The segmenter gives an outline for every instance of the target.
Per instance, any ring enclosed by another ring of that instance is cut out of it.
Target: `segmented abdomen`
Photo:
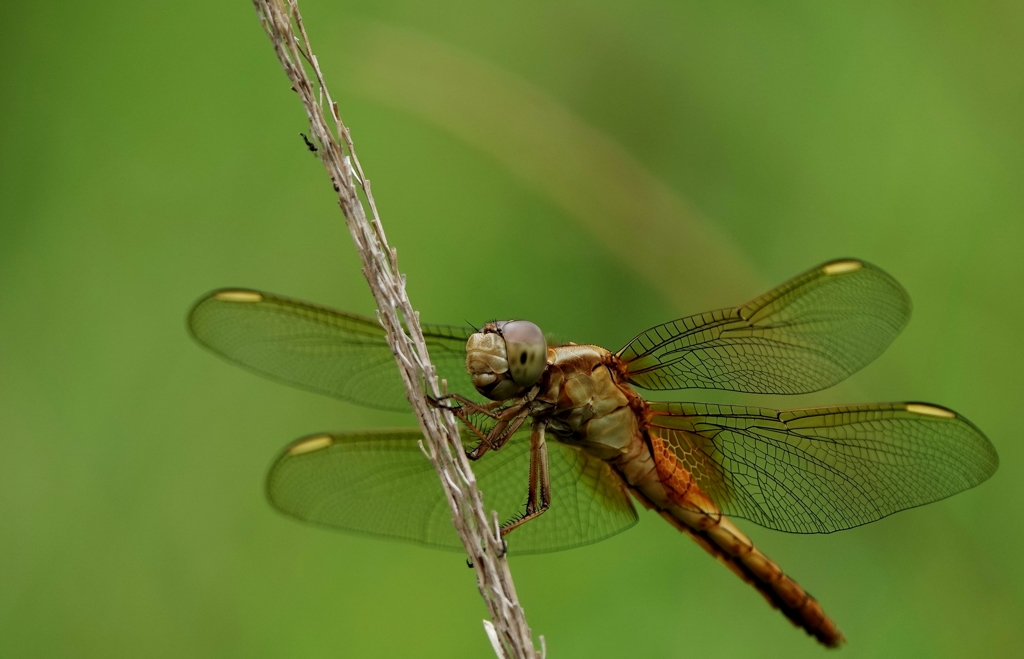
[[[649,436],[659,488],[650,483],[639,488],[647,500],[657,508],[664,518],[689,536],[739,576],[753,586],[775,607],[779,609],[793,622],[828,647],[838,647],[845,639],[832,620],[825,615],[819,603],[798,584],[784,573],[779,566],[755,547],[748,537],[723,515],[711,499],[701,490],[693,477],[663,440],[652,433]]]

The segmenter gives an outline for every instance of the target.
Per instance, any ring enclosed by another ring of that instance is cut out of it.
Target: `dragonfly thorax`
[[[521,395],[542,377],[546,364],[547,347],[543,334],[538,326],[528,321],[514,320],[488,323],[481,331],[471,335],[467,342],[467,354],[466,367],[477,390],[491,400],[506,400]]]

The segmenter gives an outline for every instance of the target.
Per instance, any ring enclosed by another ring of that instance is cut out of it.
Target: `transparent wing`
[[[912,306],[905,290],[885,272],[864,262],[848,259],[826,263],[795,278],[744,305],[684,318],[651,328],[636,337],[617,354],[626,364],[628,382],[641,387],[655,390],[694,388],[715,389],[753,393],[796,394],[820,390],[838,383],[879,356],[908,322]]]
[[[871,522],[899,511],[942,499],[981,483],[994,473],[999,463],[995,449],[979,429],[950,410],[924,403],[890,403],[777,411],[771,409],[688,403],[651,403],[650,431],[667,442],[695,477],[699,486],[729,515],[745,518],[769,528],[796,533],[829,533]]]
[[[383,329],[376,320],[266,293],[241,289],[226,289],[210,293],[195,304],[189,316],[189,326],[193,335],[200,344],[229,361],[275,380],[366,406],[398,411],[409,410],[404,388]],[[479,399],[465,368],[465,343],[473,330],[454,326],[424,325],[423,329],[431,359],[440,378],[447,378],[449,390]]]
[[[422,436],[418,430],[397,430],[313,435],[291,444],[272,466],[267,478],[267,495],[273,506],[291,517],[329,527],[449,549],[463,549],[451,522],[451,514],[434,470],[417,445]],[[604,462],[590,457],[576,449],[556,442],[548,443],[552,494],[551,509],[507,535],[510,551],[516,554],[558,551],[603,540],[632,526],[638,517],[621,483]],[[487,507],[496,510],[504,521],[523,510],[527,496],[529,472],[529,433],[518,433],[499,451],[490,451],[472,465]]]

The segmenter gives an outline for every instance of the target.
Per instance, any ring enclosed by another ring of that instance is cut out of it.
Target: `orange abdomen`
[[[779,609],[796,625],[802,628],[827,647],[838,647],[845,640],[833,621],[825,615],[819,603],[757,548],[730,520],[722,515],[720,509],[700,488],[692,475],[662,439],[650,432],[649,438],[660,484],[671,504],[665,508],[654,504],[665,519],[692,538],[706,550],[761,593],[771,605]]]

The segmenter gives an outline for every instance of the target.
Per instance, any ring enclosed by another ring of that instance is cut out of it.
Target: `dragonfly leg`
[[[530,407],[524,403],[510,407],[502,413],[494,427],[490,431],[475,448],[467,452],[467,456],[472,460],[477,460],[488,450],[500,450],[508,440],[523,425],[530,413]],[[482,434],[474,427],[478,435]]]
[[[524,515],[503,525],[500,530],[503,537],[526,522],[538,517],[550,507],[550,478],[548,456],[545,438],[545,422],[535,421],[531,433],[531,451],[529,491]]]
[[[487,442],[487,434],[482,431],[477,425],[471,422],[468,418],[461,415],[457,412],[455,412],[457,418],[462,422],[464,426],[476,435],[478,440],[478,446]],[[476,448],[471,451],[467,451],[468,456],[477,449]]]
[[[468,409],[472,413],[478,413],[483,414],[492,418],[497,418],[500,414],[494,411],[503,405],[503,401],[494,401],[484,404],[480,404],[465,397],[459,394],[449,394],[437,398],[427,397],[430,404],[436,407],[452,411],[458,414],[459,411]],[[446,401],[453,400],[458,404],[452,405]]]
[[[501,429],[506,426],[500,422],[508,416],[508,409],[502,409],[504,402],[496,401],[482,405],[457,394],[452,394],[435,399],[428,396],[428,401],[435,407],[451,411],[462,423],[469,430],[480,440],[475,448],[467,452],[467,456],[471,459],[476,460],[491,448],[498,448],[491,437],[495,436],[494,429]],[[479,414],[491,419],[497,419],[499,423],[492,427],[490,432],[484,432],[471,417],[475,414]],[[449,404],[447,400],[454,400],[457,404]]]

